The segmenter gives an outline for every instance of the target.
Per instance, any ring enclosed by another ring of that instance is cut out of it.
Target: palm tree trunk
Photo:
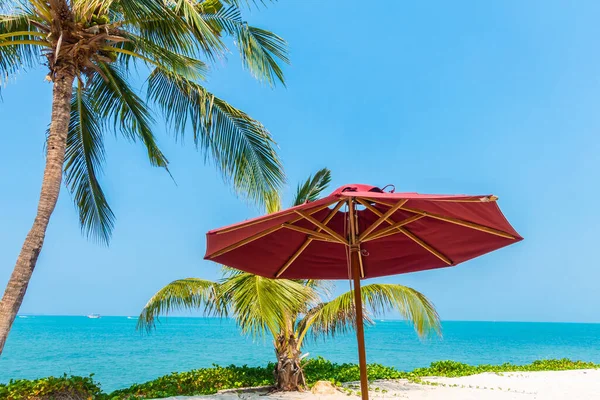
[[[63,70],[57,74],[54,80],[52,112],[50,130],[47,140],[47,151],[46,162],[37,212],[33,225],[26,238],[0,304],[0,354],[1,354],[12,325],[21,305],[43,244],[48,223],[57,201],[61,185],[66,145],[70,119],[72,88],[74,76],[69,70]]]
[[[299,391],[304,389],[306,385],[304,374],[300,362],[301,351],[297,349],[297,341],[294,335],[290,335],[287,341],[285,335],[281,335],[277,338],[276,349],[276,353],[278,361],[274,371],[277,389],[284,391]]]

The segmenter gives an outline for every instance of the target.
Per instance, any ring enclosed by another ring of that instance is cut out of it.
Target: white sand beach
[[[552,371],[497,374],[489,373],[457,378],[428,378],[427,381],[437,383],[438,385],[428,385],[411,383],[405,380],[377,381],[372,383],[370,397],[374,399],[389,398],[419,400],[425,399],[430,400],[540,400],[583,400],[600,399],[600,370],[574,370],[570,371]],[[232,391],[225,391],[216,395],[185,397],[172,397],[171,400],[190,400],[194,399],[203,400],[234,400],[238,399],[251,400],[310,400],[314,399],[325,400],[335,400],[360,398],[340,391],[327,395],[317,395],[309,392],[303,393],[270,393],[251,391],[236,392]]]

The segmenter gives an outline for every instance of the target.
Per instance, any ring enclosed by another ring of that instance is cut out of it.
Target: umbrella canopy
[[[272,214],[208,232],[206,259],[269,278],[312,279],[352,279],[354,283],[354,296],[361,382],[361,393],[363,400],[368,400],[368,383],[364,341],[363,310],[360,283],[362,279],[452,266],[522,240],[503,215],[497,205],[495,196],[437,195],[385,192],[376,186],[352,184],[340,187],[327,197]]]
[[[452,266],[522,240],[500,211],[494,196],[432,195],[413,193],[387,193],[374,186],[354,184],[341,187],[325,198],[261,217],[208,232],[206,259],[266,277],[276,278],[348,279],[349,275],[347,256],[349,224],[347,216],[348,200],[355,199],[357,232],[361,253],[361,279]]]

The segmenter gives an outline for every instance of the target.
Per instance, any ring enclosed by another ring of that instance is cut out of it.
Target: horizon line
[[[463,320],[459,319],[442,319],[441,322],[475,322],[498,323],[545,323],[568,324],[600,324],[600,321],[595,322],[591,321],[536,321],[514,320],[471,320],[467,319]],[[88,315],[96,314],[96,313],[88,314],[28,314],[18,314],[18,317],[22,316],[29,317],[88,317]],[[161,319],[173,318],[188,318],[221,319],[229,319],[233,320],[234,318],[230,317],[200,316],[169,315],[160,317]],[[115,315],[107,315],[97,314],[104,318],[115,318],[122,317],[126,318],[133,317],[138,318],[138,316],[125,314]],[[406,321],[405,319],[391,318],[373,318],[374,322],[399,321]]]

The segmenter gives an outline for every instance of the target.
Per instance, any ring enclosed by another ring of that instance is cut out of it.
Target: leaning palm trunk
[[[300,362],[300,358],[301,352],[298,348],[296,339],[294,335],[290,335],[287,341],[285,335],[280,335],[276,340],[275,346],[276,350],[277,362],[274,372],[277,390],[288,391],[296,391],[303,390],[306,385],[304,374]]]
[[[23,300],[40,252],[42,248],[48,223],[56,204],[60,191],[70,118],[72,87],[74,79],[74,74],[66,69],[56,75],[53,88],[53,103],[50,130],[47,142],[47,156],[37,214],[32,227],[26,238],[0,304],[0,354],[3,349],[10,330]]]

